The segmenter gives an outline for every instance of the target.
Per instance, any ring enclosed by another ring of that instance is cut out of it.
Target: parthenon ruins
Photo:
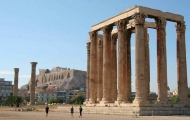
[[[157,35],[157,57],[157,77],[158,95],[157,102],[154,104],[157,106],[172,106],[167,97],[167,72],[166,39],[166,21],[176,22],[176,26],[177,56],[177,79],[179,95],[179,101],[178,105],[183,107],[188,105],[188,96],[187,75],[186,56],[185,37],[185,33],[186,25],[185,27],[184,17],[180,15],[140,6],[135,6],[119,14],[99,23],[92,26],[89,33],[90,37],[87,43],[87,75],[86,86],[87,90],[86,97],[86,105],[90,105],[97,104],[104,106],[108,104],[121,105],[125,105],[129,103],[133,106],[141,107],[142,106],[151,106],[149,101],[150,83],[149,43],[149,35],[147,31],[148,28],[156,29]],[[134,101],[132,102],[131,97],[131,34],[135,32],[135,87],[136,95]],[[146,22],[146,18],[151,18],[155,20],[155,22]],[[97,33],[101,30],[103,31],[103,35]],[[112,28],[117,25],[117,30]]]

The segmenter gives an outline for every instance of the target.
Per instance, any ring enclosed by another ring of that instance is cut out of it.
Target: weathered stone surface
[[[48,72],[47,73],[48,69],[40,69],[40,74],[38,75],[36,75],[36,82],[35,80],[36,91],[43,91],[43,87],[46,86],[48,86],[49,87],[45,90],[65,90],[74,89],[85,88],[86,82],[86,71],[76,70],[72,69],[72,70],[64,68],[58,67],[54,68],[50,71]],[[29,84],[28,84],[21,86],[20,90],[28,90],[29,88]]]

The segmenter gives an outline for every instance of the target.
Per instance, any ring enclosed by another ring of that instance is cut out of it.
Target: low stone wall
[[[179,115],[190,115],[190,108],[180,107],[87,107],[83,106],[83,113],[92,114],[106,114],[119,115],[123,115],[132,116],[138,114],[136,115],[145,116],[162,116]],[[57,111],[69,113],[71,107],[58,106],[57,110],[54,111]],[[79,107],[74,107],[74,112],[77,113],[79,112]]]

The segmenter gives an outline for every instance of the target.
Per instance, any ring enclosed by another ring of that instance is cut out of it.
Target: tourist
[[[74,109],[72,105],[71,110],[71,117],[73,117]]]
[[[46,111],[46,117],[48,117],[48,113],[49,109],[48,104],[45,109]]]
[[[82,117],[82,107],[80,105],[79,110],[80,112],[80,116],[78,117]]]

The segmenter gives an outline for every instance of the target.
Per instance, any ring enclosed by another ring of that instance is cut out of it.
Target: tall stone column
[[[90,48],[90,74],[89,89],[90,94],[89,99],[89,104],[91,104],[96,103],[97,97],[97,63],[96,65],[97,61],[97,34],[98,36],[97,31],[93,31],[89,33],[90,35],[90,41],[91,39]]]
[[[35,103],[35,84],[36,72],[36,68],[37,62],[31,62],[32,70],[31,68],[31,73],[30,86],[30,105],[34,105]]]
[[[16,96],[18,95],[18,78],[19,72],[19,68],[14,68],[14,73],[15,71],[14,78],[14,86],[13,95]]]
[[[111,67],[112,65],[111,72],[112,72],[111,74],[112,78],[111,76],[112,82],[111,82],[112,84],[112,93],[111,91],[112,95],[111,93],[112,99],[113,102],[117,100],[117,35],[115,34],[116,35],[112,35],[111,46]]]
[[[126,32],[127,36],[125,37],[127,37],[126,41],[127,55],[126,53],[127,60],[126,65],[127,63],[127,69],[126,67],[127,70],[127,74],[126,72],[127,78],[127,87],[126,85],[127,91],[127,95],[126,96],[127,102],[131,102],[131,33],[132,35],[131,31],[127,30],[127,34]]]
[[[145,79],[147,83],[146,87],[147,91],[146,92],[147,96],[147,100],[149,101],[150,87],[150,65],[149,50],[149,35],[147,31],[147,28],[145,28],[145,33],[144,31],[145,39]]]
[[[103,29],[103,97],[101,102],[99,103],[103,104],[110,103],[112,102],[111,93],[112,84],[111,77],[111,32],[113,28],[112,26],[105,26]]]
[[[127,32],[126,27],[126,20],[121,20],[117,22],[118,36],[118,94],[116,103],[126,103],[127,99],[127,85],[126,87],[127,83],[127,56],[126,58],[127,52],[127,47],[126,30]]]
[[[186,56],[186,51],[185,34],[186,27],[185,26],[185,22],[179,22],[179,24],[178,22],[176,26],[177,38],[177,67],[178,83],[178,88],[179,100],[179,104],[183,105],[184,106],[188,105],[188,88],[187,77],[187,73]]]
[[[90,41],[88,41],[87,44],[87,67],[86,80],[86,104],[89,100],[89,80],[90,74],[89,76],[90,72]]]
[[[145,44],[144,29],[145,17],[147,17],[143,14],[139,14],[139,13],[134,15],[135,28],[136,38],[135,55],[135,66],[136,86],[136,93],[135,100],[133,102],[133,106],[148,106],[149,104],[149,102],[147,100],[146,87],[145,89],[146,84],[145,73],[145,63],[144,65],[145,57]]]
[[[157,32],[157,74],[158,90],[158,95],[157,102],[156,104],[160,106],[168,106],[167,89],[167,67],[166,50],[166,33],[165,29],[166,25],[166,19],[164,18],[155,18],[156,22],[157,28],[156,26]]]
[[[102,81],[103,75],[102,77],[103,73],[102,75],[103,71],[103,39],[102,35],[99,35],[98,38],[98,66],[97,64],[98,68],[98,87],[97,85],[98,91],[97,100],[99,103],[102,99],[103,93],[103,89],[102,86],[103,88]]]

